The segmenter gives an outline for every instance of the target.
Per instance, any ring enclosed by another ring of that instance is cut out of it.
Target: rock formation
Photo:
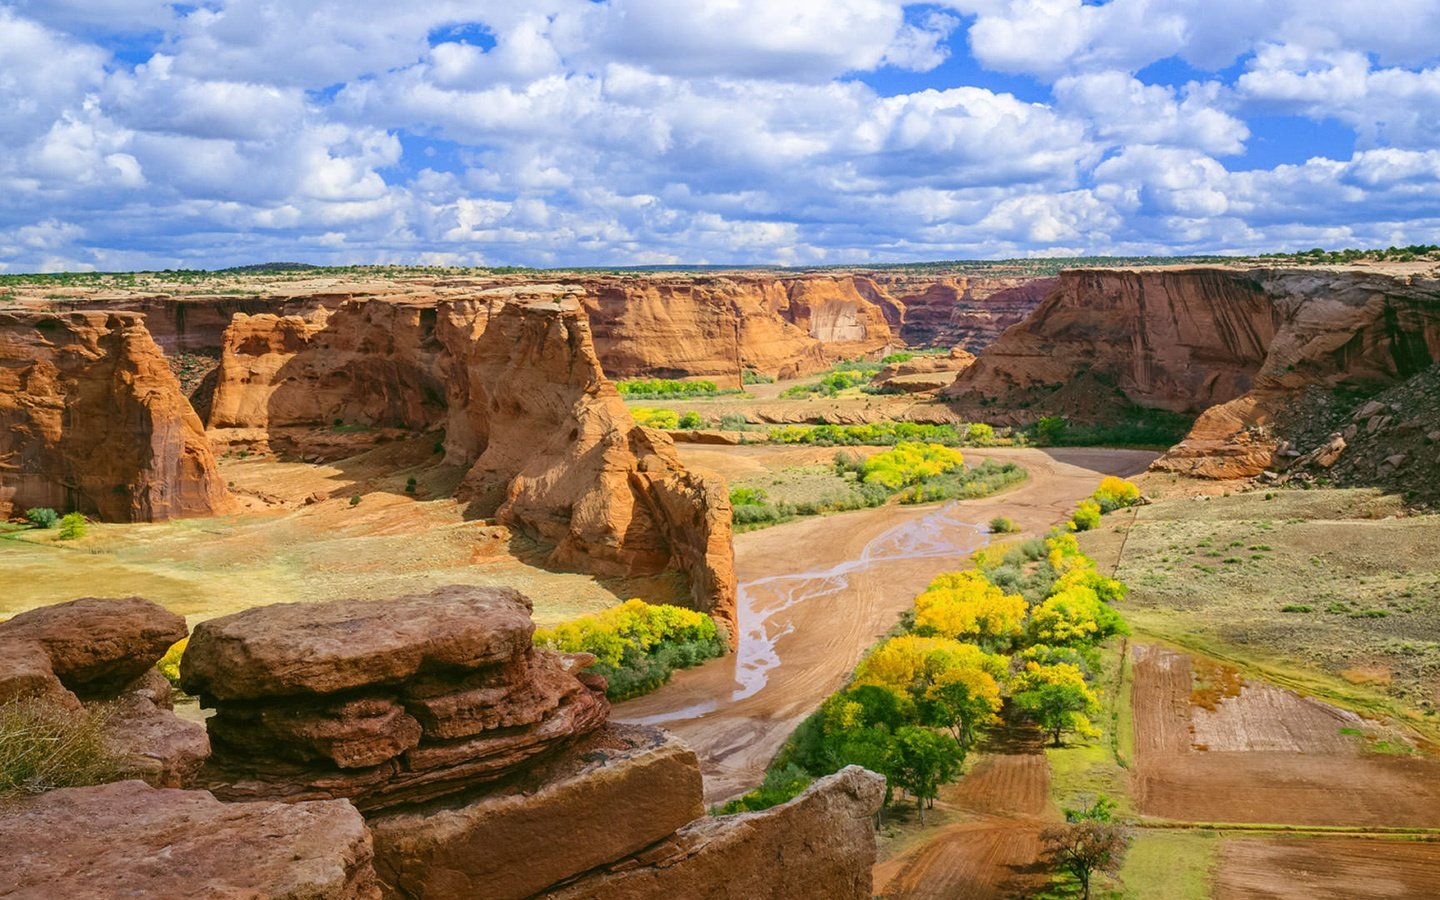
[[[371,838],[360,815],[346,802],[278,803],[223,803],[203,791],[159,790],[133,780],[99,786],[56,790],[17,802],[0,814],[0,844],[6,848],[0,864],[0,880],[6,897],[24,899],[109,900],[116,897],[245,897],[260,900],[379,900],[372,859]]]
[[[111,521],[156,521],[178,517],[212,515],[233,510],[233,502],[218,474],[199,419],[181,393],[179,384],[137,314],[81,312],[64,314],[0,313],[0,517],[35,507],[75,510]]]
[[[728,491],[722,479],[684,469],[667,436],[637,427],[596,359],[588,323],[571,288],[532,286],[522,289],[496,289],[441,303],[356,301],[311,316],[238,315],[226,336],[209,432],[219,444],[286,451],[309,457],[357,452],[359,441],[445,429],[445,462],[467,469],[459,493],[474,516],[497,519],[552,547],[556,565],[610,574],[647,575],[675,569],[689,576],[695,608],[712,613],[735,633]]]
[[[98,705],[106,711],[103,738],[119,770],[129,777],[139,777],[157,787],[178,787],[188,782],[210,753],[204,727],[178,718],[172,713],[172,686],[153,667],[171,645],[187,636],[185,620],[143,598],[121,599],[85,598],[21,613],[0,624],[0,703],[34,698],[64,710],[77,711],[84,705]]]
[[[961,347],[954,347],[947,356],[919,355],[905,361],[886,365],[871,380],[872,384],[893,392],[918,393],[942,389],[949,386],[959,373],[970,367],[976,360],[975,356]]]
[[[0,884],[19,897],[186,896],[196,893],[258,898],[413,898],[460,900],[554,895],[567,897],[778,896],[821,899],[869,896],[876,841],[869,820],[884,798],[883,778],[854,768],[820,781],[794,801],[766,812],[714,818],[704,815],[702,778],[694,752],[654,727],[605,724],[604,680],[578,671],[594,658],[535,650],[528,599],[506,589],[448,588],[399,600],[267,605],[198,624],[181,663],[182,682],[216,712],[206,721],[216,750],[201,770],[152,767],[146,780],[188,788],[162,791],[135,781],[53,791],[0,808]],[[85,600],[29,613],[0,625],[0,663],[38,654],[41,675],[91,692],[128,677],[184,626],[143,600]],[[136,747],[155,748],[154,730],[170,685],[149,668],[121,695],[111,726]]]
[[[922,275],[899,271],[874,271],[864,276],[879,296],[890,300],[902,309],[898,336],[909,346],[960,346],[976,354],[993,343],[1005,329],[1021,321],[1035,309],[1056,283],[1055,278],[997,274]]]
[[[198,624],[181,663],[182,686],[217,711],[208,723],[214,751],[200,782],[226,800],[348,798],[364,811],[430,799],[513,775],[540,757],[600,727],[609,711],[603,692],[572,674],[594,660],[533,649],[529,600],[511,590],[455,587],[393,600],[270,605]]]
[[[1113,388],[1140,406],[1201,414],[1190,436],[1157,463],[1157,468],[1213,478],[1251,477],[1271,466],[1279,445],[1269,429],[1273,414],[1305,387],[1382,386],[1404,380],[1440,359],[1440,281],[1361,270],[1194,267],[1132,270],[1080,270],[1063,273],[1055,289],[1028,319],[1009,330],[945,391],[960,406],[978,406],[981,400],[997,399],[999,407],[1026,407],[1032,417],[1047,412],[1046,401],[1082,376]]]
[[[816,782],[790,802],[763,812],[699,819],[648,850],[590,874],[544,895],[559,900],[636,900],[681,896],[692,898],[770,897],[865,900],[873,896],[871,871],[858,863],[874,857],[875,835],[872,818],[884,802],[885,778],[853,765]]]

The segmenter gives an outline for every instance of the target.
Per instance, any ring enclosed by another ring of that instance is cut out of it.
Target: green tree
[[[941,785],[955,780],[961,773],[966,752],[957,741],[950,736],[920,726],[905,726],[896,731],[891,773],[886,773],[901,787],[908,791],[916,800],[920,823],[924,825],[924,813],[927,801],[933,802]]]
[[[1118,877],[1132,839],[1128,829],[1112,823],[1090,819],[1049,827],[1042,832],[1041,839],[1046,848],[1046,857],[1058,870],[1070,873],[1079,881],[1084,899],[1091,898],[1091,884],[1096,872]]]
[[[1080,670],[1075,666],[1063,663],[1044,666],[1031,662],[1017,678],[1012,701],[1019,710],[1034,721],[1050,736],[1053,746],[1059,747],[1066,731],[1090,737],[1098,734],[1088,718],[1099,709],[1098,699],[1086,684]]]
[[[72,512],[60,518],[58,540],[70,540],[83,538],[87,530],[87,523],[85,517],[80,512]]]

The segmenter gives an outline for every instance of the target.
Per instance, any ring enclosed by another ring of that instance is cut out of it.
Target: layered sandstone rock
[[[159,790],[134,780],[100,786],[57,790],[15,802],[0,815],[0,881],[8,898],[85,900],[120,897],[244,897],[259,900],[379,900],[373,864],[371,838],[355,807],[343,802],[281,803],[223,803],[203,791]]]
[[[136,314],[81,312],[64,314],[0,313],[0,516],[8,516],[32,506],[79,511],[113,521],[156,521],[177,517],[210,515],[232,511],[235,505],[218,473],[201,425],[164,358]]]
[[[103,708],[104,741],[120,772],[159,787],[186,787],[210,752],[204,726],[179,719],[172,711],[172,688],[154,666],[172,644],[187,636],[185,620],[142,598],[112,599],[86,598],[21,613],[0,624],[0,702],[30,699],[76,713],[86,706]]]
[[[702,781],[695,753],[671,736],[655,728],[609,725],[567,751],[552,764],[537,767],[504,788],[482,796],[438,801],[419,807],[377,814],[369,818],[376,849],[376,867],[387,895],[442,900],[527,897],[574,876],[614,862],[664,840],[704,815]]]
[[[887,365],[872,377],[871,383],[893,392],[916,393],[942,389],[952,383],[958,374],[974,364],[976,357],[962,347],[955,347],[945,356],[920,355],[905,361]]]
[[[695,607],[718,617],[734,635],[734,595],[728,491],[722,479],[684,469],[666,436],[637,427],[597,361],[590,330],[573,288],[532,284],[523,288],[480,291],[464,299],[429,302],[353,301],[306,317],[237,316],[227,333],[209,432],[218,443],[322,455],[328,447],[356,453],[354,440],[445,429],[445,462],[467,469],[459,493],[475,517],[493,518],[551,546],[556,565],[610,574],[650,575],[673,569],[689,575]],[[338,443],[334,432],[351,427],[361,431]]]
[[[1019,275],[981,274],[923,276],[893,271],[868,272],[868,280],[880,296],[890,300],[902,309],[898,336],[909,346],[960,346],[976,354],[993,343],[1005,329],[1021,321],[1032,312],[1055,285],[1057,279]]]
[[[482,313],[447,304],[442,309],[453,362],[446,459],[468,466],[459,494],[477,515],[496,518],[554,546],[552,560],[560,565],[614,574],[652,574],[675,568],[690,577],[694,607],[716,616],[735,635],[735,581],[730,544],[730,510],[727,486],[719,477],[685,469],[668,436],[637,426],[594,355],[588,323],[571,294],[531,299],[503,295],[492,298]]]
[[[544,896],[567,900],[650,900],[681,896],[689,898],[782,897],[800,900],[867,900],[872,896],[875,835],[872,818],[884,802],[885,778],[854,765],[816,782],[791,802],[761,812],[699,819],[646,851],[582,877]]]
[[[946,393],[964,407],[995,398],[1001,407],[1026,405],[1032,416],[1047,412],[1045,400],[1081,375],[1114,387],[1130,401],[1142,406],[1202,414],[1189,438],[1156,464],[1158,468],[1208,477],[1250,477],[1271,465],[1278,445],[1269,429],[1274,412],[1306,386],[1379,386],[1404,380],[1440,358],[1440,282],[1430,278],[1361,270],[1194,267],[1185,269],[1085,270],[1063,273],[1055,289],[1029,319],[1007,331]]]
[[[227,800],[348,798],[364,811],[424,801],[509,777],[600,726],[609,712],[602,687],[591,687],[574,674],[594,659],[533,650],[529,600],[511,590],[453,587],[393,600],[271,605],[204,622],[197,626],[181,663],[182,686],[217,711],[207,722],[215,750],[200,781]]]

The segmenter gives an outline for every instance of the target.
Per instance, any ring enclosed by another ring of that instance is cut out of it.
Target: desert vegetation
[[[722,391],[715,382],[706,380],[646,379],[624,380],[615,382],[616,389],[625,399],[689,399],[715,396],[725,393],[737,393]]]
[[[547,628],[538,629],[534,636],[535,645],[565,652],[593,653],[597,661],[589,670],[608,680],[607,696],[617,701],[649,692],[666,683],[675,669],[691,667],[724,653],[725,640],[713,619],[703,613],[663,604],[654,605],[633,599],[610,609]]]
[[[963,776],[965,761],[986,733],[1007,718],[1027,721],[1057,747],[1070,736],[1092,740],[1102,735],[1094,720],[1103,712],[1100,645],[1129,629],[1113,606],[1126,596],[1125,585],[1103,575],[1080,549],[1074,533],[1065,526],[1035,540],[988,546],[972,555],[973,568],[936,577],[895,630],[859,663],[845,688],[832,696],[796,730],[772,764],[761,787],[727,804],[726,811],[759,809],[788,798],[814,778],[853,763],[887,774],[891,789],[907,793],[921,822],[942,786]],[[1106,493],[1128,491],[1109,484]]]
[[[71,710],[46,697],[24,697],[0,704],[0,806],[16,797],[58,788],[98,784],[114,778],[119,774],[119,764],[105,743],[104,728],[107,712],[103,707]]]
[[[984,497],[1023,481],[1028,475],[1020,465],[987,460],[968,468],[960,451],[935,443],[899,442],[890,449],[866,458],[844,450],[836,454],[832,467],[815,466],[791,467],[777,473],[734,483],[730,496],[736,531],[746,531],[790,521],[795,518],[881,506],[892,500],[905,504]]]

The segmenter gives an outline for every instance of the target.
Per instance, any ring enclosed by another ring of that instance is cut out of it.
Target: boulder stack
[[[197,626],[181,665],[182,686],[217,711],[208,723],[215,750],[200,783],[226,800],[348,798],[364,812],[441,797],[503,780],[604,724],[609,709],[602,679],[577,674],[594,659],[582,654],[558,654],[533,648],[530,600],[511,589],[458,587],[390,600],[271,605],[204,622]]]

